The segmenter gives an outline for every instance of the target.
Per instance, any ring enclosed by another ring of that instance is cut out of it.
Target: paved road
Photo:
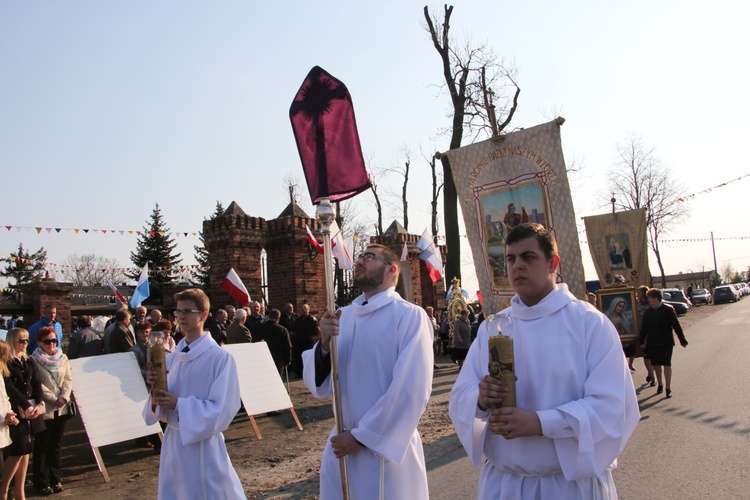
[[[644,388],[645,377],[637,377],[638,397],[641,409],[641,421],[620,459],[620,467],[614,475],[621,499],[750,498],[750,398],[747,391],[750,377],[750,300],[745,299],[738,303],[729,305],[685,331],[690,346],[684,349],[677,347],[673,357],[673,398],[668,400],[655,395],[655,388]]]
[[[673,359],[673,398],[669,400],[655,394],[655,388],[645,387],[645,370],[640,362],[634,378],[641,411],[641,421],[619,460],[619,467],[614,474],[619,496],[622,500],[672,499],[750,499],[750,400],[748,386],[750,378],[750,299],[725,307],[684,331],[690,345],[686,348],[676,347]],[[432,499],[475,498],[478,473],[471,465],[456,437],[452,436],[456,444],[452,452],[428,464],[428,477]]]

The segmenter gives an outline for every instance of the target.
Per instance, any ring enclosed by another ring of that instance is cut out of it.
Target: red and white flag
[[[108,286],[109,286],[113,293],[121,303],[126,304],[127,304],[127,300],[126,299],[116,287],[109,279],[105,277],[105,281]]]
[[[305,225],[305,227],[307,234],[307,238],[309,243],[319,254],[323,254],[324,250],[323,245],[318,242],[315,238],[307,225]]]
[[[409,260],[408,253],[407,244],[405,241],[404,244],[403,249],[401,254],[400,259],[401,262],[405,262]]]
[[[352,256],[353,248],[353,237],[344,237],[337,224],[334,220],[330,226],[331,238],[331,246],[333,255],[337,258],[339,268],[345,270],[353,270],[353,260]]]
[[[239,277],[232,267],[222,284],[221,289],[223,290],[243,307],[247,306],[251,300],[249,293]]]
[[[443,275],[443,264],[440,251],[434,243],[427,229],[426,228],[416,246],[423,251],[419,255],[420,259],[424,260],[427,266],[431,280],[436,283]]]

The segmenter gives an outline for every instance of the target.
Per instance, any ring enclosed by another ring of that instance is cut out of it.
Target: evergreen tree
[[[12,252],[9,258],[3,259],[7,262],[5,270],[0,271],[0,276],[8,279],[9,285],[14,286],[22,285],[38,281],[44,277],[47,253],[42,246],[39,250],[32,254],[25,250],[22,243],[20,243],[17,252]],[[3,295],[12,297],[15,302],[18,303],[19,295],[19,291],[4,291]]]
[[[149,276],[149,283],[151,290],[151,295],[158,295],[160,289],[173,283],[173,278],[170,271],[164,270],[181,264],[180,253],[173,254],[177,245],[169,234],[170,230],[165,225],[157,202],[150,218],[150,224],[144,230],[137,241],[136,251],[131,253],[131,260],[138,270],[128,277],[137,281],[142,267],[148,262],[150,271],[157,271]]]
[[[195,280],[207,293],[210,289],[210,275],[208,267],[210,265],[208,252],[205,247],[204,238],[202,233],[199,235],[200,245],[194,245],[196,264],[200,267],[194,274]],[[222,203],[217,200],[215,211],[208,220],[213,220],[224,214],[224,209]]]

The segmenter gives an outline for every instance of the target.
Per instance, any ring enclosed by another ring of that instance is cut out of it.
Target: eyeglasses
[[[28,338],[25,338],[21,339],[16,339],[17,342],[23,344],[27,344],[29,343],[29,339]]]
[[[371,262],[374,258],[386,264],[387,265],[391,265],[392,263],[372,252],[363,252],[357,256],[357,260],[361,260],[365,262]]]
[[[192,313],[201,313],[202,311],[195,309],[175,309],[174,312],[175,315],[186,315]]]
[[[56,345],[58,344],[58,340],[56,339],[45,339],[40,341],[42,344],[49,345]]]

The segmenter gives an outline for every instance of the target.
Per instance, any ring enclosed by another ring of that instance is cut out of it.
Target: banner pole
[[[329,197],[323,197],[317,206],[316,217],[321,224],[323,237],[326,296],[326,309],[335,314],[335,305],[333,281],[333,272],[330,228],[335,216]],[[332,336],[330,340],[330,346],[332,393],[334,419],[336,424],[337,434],[341,434],[345,431],[341,411],[341,402],[338,359],[337,336]],[[339,459],[342,491],[342,499],[349,500],[349,492],[346,459],[343,457]]]

